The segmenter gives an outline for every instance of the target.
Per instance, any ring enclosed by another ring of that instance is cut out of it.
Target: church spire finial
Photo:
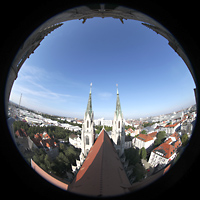
[[[92,81],[90,84],[90,93],[91,95],[92,85]]]
[[[118,84],[116,84],[117,90],[117,94],[119,94],[118,89]]]

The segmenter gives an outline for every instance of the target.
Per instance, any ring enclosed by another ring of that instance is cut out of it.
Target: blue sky
[[[95,118],[103,117],[107,119],[113,119],[116,103],[116,82],[119,86],[119,92],[122,110],[125,118],[135,118],[163,114],[185,108],[195,103],[193,88],[195,88],[195,84],[189,71],[183,61],[168,44],[167,40],[141,24],[141,22],[130,20],[125,20],[123,25],[119,19],[107,18],[95,18],[87,20],[83,25],[81,20],[76,20],[65,22],[63,26],[50,33],[41,43],[34,53],[26,60],[19,73],[18,78],[15,82],[11,93],[10,100],[18,103],[22,92],[21,105],[37,110],[51,114],[72,117],[83,118],[87,105],[91,81],[92,83],[92,102]]]

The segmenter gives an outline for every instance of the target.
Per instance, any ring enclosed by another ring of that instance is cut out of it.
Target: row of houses
[[[182,143],[181,142],[180,136],[177,132],[173,132],[175,133],[169,135],[162,144],[161,143],[158,147],[154,148],[154,143],[157,137],[156,137],[158,132],[156,131],[155,131],[148,134],[143,134],[141,133],[132,139],[132,146],[137,149],[145,148],[148,154],[150,154],[150,156],[148,162],[151,166],[152,167],[158,167],[158,169],[160,169],[167,165],[170,162],[175,158],[177,154],[177,150],[181,147]],[[126,132],[135,132],[130,130],[129,130]],[[175,127],[178,125],[175,125],[171,127]]]
[[[153,150],[150,155],[148,162],[152,167],[158,167],[158,169],[160,169],[167,165],[170,162],[176,157],[177,153],[177,151],[182,145],[180,138],[178,133],[175,132],[167,138],[166,139],[163,143],[154,149]]]
[[[30,126],[39,125],[40,127],[49,126],[57,126],[62,127],[71,131],[77,132],[82,130],[81,129],[79,126],[75,126],[68,123],[66,122],[71,122],[79,124],[82,124],[82,120],[76,120],[72,118],[57,118],[57,120],[51,120],[53,119],[46,118],[39,114],[36,114],[36,113],[21,109],[19,109],[19,116],[21,120],[27,122]],[[61,121],[61,124],[58,120],[63,121],[63,124]]]
[[[74,126],[67,123],[61,123],[63,124],[59,124],[59,126],[65,129],[67,129],[71,131],[77,132],[83,130],[78,126]]]
[[[27,134],[24,129],[20,128],[22,129],[17,130],[15,133],[16,138],[15,139],[18,146],[21,152],[24,153],[29,150],[43,148],[50,158],[55,159],[59,152],[58,144],[55,142],[54,138],[51,138],[47,133],[47,132],[40,133],[36,133],[34,136],[34,138],[30,138]]]

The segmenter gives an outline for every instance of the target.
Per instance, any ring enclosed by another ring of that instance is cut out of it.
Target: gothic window
[[[118,128],[120,128],[120,120],[118,123]]]
[[[87,128],[89,128],[89,121],[87,119]]]
[[[86,145],[89,145],[89,136],[86,136]]]
[[[117,145],[120,145],[120,136],[118,136],[117,143]]]

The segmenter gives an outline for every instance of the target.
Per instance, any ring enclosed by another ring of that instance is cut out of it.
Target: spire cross
[[[119,94],[118,89],[118,84],[116,84],[117,90],[117,94]]]
[[[92,84],[92,83],[90,83],[90,92],[91,94]]]

